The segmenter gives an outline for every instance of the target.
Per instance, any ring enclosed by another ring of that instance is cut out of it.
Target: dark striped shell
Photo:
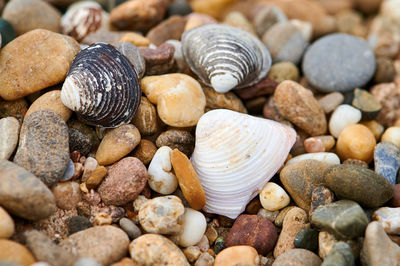
[[[271,65],[271,57],[269,51],[265,46],[258,38],[243,30],[229,26],[220,24],[210,24],[195,28],[183,34],[182,39],[182,48],[183,56],[193,72],[201,79],[203,83],[212,87],[218,92],[226,92],[234,88],[243,88],[254,84],[267,75]]]
[[[112,46],[104,43],[96,43],[82,50],[77,54],[72,63],[62,88],[61,95],[61,99],[64,105],[77,113],[79,119],[87,124],[104,127],[116,127],[130,122],[136,113],[140,103],[141,95],[141,90],[139,81],[134,68],[127,58]]]

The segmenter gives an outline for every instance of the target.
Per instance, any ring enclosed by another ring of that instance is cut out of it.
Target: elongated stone
[[[400,167],[400,151],[398,147],[394,144],[389,142],[381,142],[374,148],[374,156],[375,172],[381,175],[393,185],[397,184],[396,183],[397,173]]]

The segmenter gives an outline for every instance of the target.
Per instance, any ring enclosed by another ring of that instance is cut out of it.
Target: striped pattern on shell
[[[262,188],[273,176],[283,164],[296,139],[296,133],[293,129],[274,121],[260,118],[224,109],[216,109],[208,112],[201,117],[197,125],[195,149],[192,155],[191,160],[205,192],[206,198],[205,212],[214,213],[232,218],[236,218],[244,210],[246,206],[259,192]]]
[[[130,122],[136,113],[140,103],[141,91],[140,84],[136,72],[128,59],[112,46],[104,43],[96,43],[82,50],[76,56],[72,63],[62,88],[61,95],[61,99],[64,105],[77,113],[79,119],[87,124],[105,127],[116,127]]]
[[[211,24],[195,28],[183,34],[182,39],[182,51],[185,59],[191,69],[206,85],[211,86],[218,92],[226,92],[234,88],[243,88],[254,84],[266,76],[271,66],[271,57],[269,51],[259,39],[244,30],[225,25]]]

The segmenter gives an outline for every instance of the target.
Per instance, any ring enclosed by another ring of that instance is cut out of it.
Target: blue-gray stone
[[[332,248],[331,250],[326,257],[321,266],[354,266],[355,264],[355,259],[351,248],[347,243],[343,242],[337,242]]]
[[[400,151],[398,147],[394,144],[389,142],[381,142],[377,144],[374,150],[374,154],[375,172],[379,174],[389,181],[393,185],[395,185],[398,171],[400,166]]]
[[[67,168],[64,173],[63,177],[60,178],[59,181],[67,181],[71,179],[74,174],[75,170],[75,167],[73,162],[70,158],[68,165],[67,164]]]
[[[184,16],[190,14],[192,11],[190,4],[186,1],[182,0],[178,0],[170,4],[167,9],[167,17],[174,16],[172,15],[177,15]]]
[[[302,65],[305,76],[312,86],[324,92],[342,91],[341,92],[352,90],[358,87],[364,86],[374,76],[376,65],[375,56],[368,43],[361,39],[348,34],[337,33],[328,35],[314,42],[307,50],[304,56]]]
[[[297,248],[301,248],[313,251],[317,250],[318,246],[318,237],[319,233],[317,230],[308,228],[309,229],[304,229],[299,232],[296,236],[294,240],[294,246]]]

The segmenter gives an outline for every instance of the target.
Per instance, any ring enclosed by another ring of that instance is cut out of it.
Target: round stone
[[[311,85],[324,92],[343,91],[348,91],[358,87],[364,86],[372,77],[375,71],[375,56],[368,43],[361,39],[347,34],[338,33],[328,35],[314,42],[308,49],[303,58],[302,68],[307,79]]]
[[[178,185],[178,181],[175,175],[172,170],[171,157],[172,150],[167,146],[163,146],[158,149],[151,162],[148,168],[149,177],[149,185],[151,189],[159,193],[166,195],[173,193],[176,189]]]
[[[179,245],[183,247],[187,247],[192,246],[199,242],[203,236],[206,230],[207,225],[205,217],[202,213],[195,210],[189,208],[185,208],[185,212],[183,216],[183,229],[178,235],[178,241]],[[208,240],[207,243],[208,245]]]
[[[127,218],[122,218],[119,222],[120,227],[124,230],[131,239],[135,239],[141,235],[142,234],[140,229],[139,228],[134,222]]]
[[[400,127],[397,127],[393,126],[395,127],[390,127],[386,129],[382,136],[381,141],[384,142],[390,142],[394,144],[399,148],[400,148]]]
[[[15,230],[15,227],[13,219],[10,216],[1,206],[0,208],[0,239],[3,238],[10,238],[13,234]]]
[[[389,142],[381,142],[374,148],[374,159],[375,171],[389,181],[392,185],[396,185],[397,174],[400,167],[400,151],[398,147],[394,144]]]
[[[76,207],[81,200],[81,193],[78,182],[67,181],[69,182],[60,182],[51,188],[51,190],[56,200],[57,207],[61,209],[68,210],[76,208]]]
[[[285,80],[290,80],[295,81],[297,82],[299,78],[299,71],[296,65],[291,62],[286,61],[282,62],[279,62],[272,65],[267,75],[267,77],[274,80],[278,83],[280,83]]]
[[[260,200],[261,204],[266,210],[270,211],[274,211],[279,210],[285,207],[290,203],[290,199],[288,195],[284,189],[275,183],[271,182],[268,182],[262,189],[259,195]]]
[[[299,266],[305,265],[310,266],[320,266],[322,262],[320,258],[314,253],[308,250],[304,249],[290,249],[276,258],[273,265],[276,266],[284,266],[288,265]]]
[[[259,265],[260,260],[258,256],[257,250],[250,246],[244,245],[240,246],[235,246],[227,248],[220,252],[216,257],[214,266],[237,265]]]
[[[24,246],[16,242],[8,240],[2,239],[0,239],[0,261],[6,263],[3,265],[14,265],[12,266],[21,265],[27,266],[31,265],[36,262],[36,261],[34,257],[28,249]],[[12,263],[10,264],[6,264],[7,262]]]
[[[345,104],[338,106],[333,113],[329,121],[329,130],[332,135],[333,136],[337,138],[345,127],[351,125],[358,123],[361,119],[362,115],[361,111],[349,105]]]

